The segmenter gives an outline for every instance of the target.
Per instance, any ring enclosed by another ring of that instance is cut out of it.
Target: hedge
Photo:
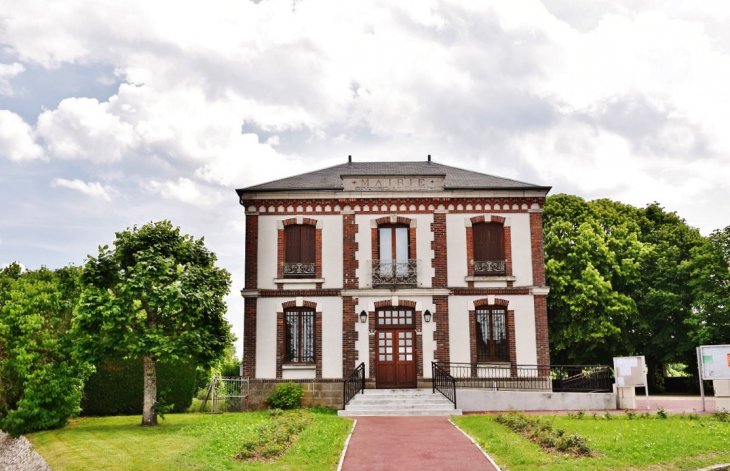
[[[91,416],[122,415],[137,415],[142,413],[143,395],[143,368],[141,359],[133,360],[113,359],[97,365],[96,372],[87,380],[81,404],[82,415]],[[190,407],[194,393],[196,365],[181,361],[172,363],[158,363],[156,367],[158,400],[166,404],[175,404],[171,412],[183,412]]]

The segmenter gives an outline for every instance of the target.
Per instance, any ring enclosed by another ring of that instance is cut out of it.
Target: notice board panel
[[[645,362],[643,356],[634,356],[630,357],[614,357],[613,360],[617,387],[640,387],[645,386]]]
[[[702,379],[707,380],[730,380],[730,345],[716,345],[712,346],[700,346],[700,355],[702,375]]]

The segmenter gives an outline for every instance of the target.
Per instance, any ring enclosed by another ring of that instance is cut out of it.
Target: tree
[[[0,272],[0,428],[14,436],[32,431],[63,426],[69,418],[79,413],[83,382],[90,372],[90,366],[73,358],[74,342],[70,334],[74,309],[79,296],[78,279],[80,268],[68,267],[53,271],[44,268],[23,273],[16,263]]]
[[[645,249],[638,239],[639,229],[633,218],[634,208],[607,200],[600,200],[588,203],[576,196],[560,194],[549,197],[544,207],[544,242],[546,257],[546,276],[550,292],[548,298],[548,315],[553,363],[610,363],[612,357],[630,349],[630,340],[626,334],[631,318],[637,315],[636,302],[627,294],[640,278],[638,261]]]
[[[207,365],[215,361],[233,341],[230,327],[224,317],[226,306],[223,299],[230,289],[230,276],[227,271],[215,266],[216,256],[205,248],[203,238],[196,240],[188,235],[184,235],[167,220],[117,232],[113,250],[106,246],[100,247],[98,257],[88,256],[81,279],[83,290],[74,326],[79,335],[78,352],[92,362],[107,354],[121,354],[128,358],[142,358],[144,374],[143,425],[157,425],[157,408],[156,363],[185,358]]]
[[[691,280],[690,284],[694,294],[694,308],[686,323],[691,327],[690,337],[694,345],[726,344],[730,342],[730,225],[721,230],[715,230],[706,240],[704,244],[695,248],[693,252],[694,257],[688,267],[691,271]]]

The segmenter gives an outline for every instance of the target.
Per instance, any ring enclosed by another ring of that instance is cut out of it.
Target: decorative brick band
[[[486,221],[486,219],[484,215],[481,215],[470,218],[470,221],[474,224],[486,222],[493,222],[501,224],[505,224],[504,223],[506,219],[504,217],[495,215],[490,216],[490,221]]]
[[[377,301],[373,304],[376,309],[384,307],[406,307],[416,309],[416,301],[402,300],[398,299],[398,306],[393,306],[392,300],[387,300]]]
[[[530,295],[530,288],[517,288],[505,287],[503,288],[451,288],[451,296],[475,296],[498,295]]]
[[[337,289],[314,289],[292,290],[281,290],[263,289],[259,291],[259,296],[264,298],[277,297],[285,297],[289,298],[296,297],[335,297],[341,295],[341,290]]]
[[[402,214],[425,214],[432,213],[436,210],[452,213],[496,212],[505,213],[525,213],[529,211],[542,208],[546,197],[488,197],[484,198],[466,197],[403,197],[391,198],[343,198],[335,199],[331,198],[281,199],[255,199],[246,201],[246,211],[250,213],[291,216],[297,214],[320,215],[328,215],[339,214],[343,211],[353,211],[357,214],[391,214],[396,212]]]
[[[506,307],[509,305],[509,301],[507,300],[496,298],[490,304],[489,299],[490,298],[482,298],[484,299],[475,300],[474,302],[474,306],[477,307],[485,306],[490,305],[494,305]]]
[[[317,309],[317,303],[312,301],[304,300],[303,299],[302,306],[298,306],[300,307],[304,307],[312,309]],[[287,309],[291,308],[298,307],[296,301],[297,300],[293,301],[282,302],[282,307],[283,309]]]

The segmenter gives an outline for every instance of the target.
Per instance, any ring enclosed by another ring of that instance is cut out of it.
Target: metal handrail
[[[522,365],[506,362],[497,362],[489,363],[485,362],[471,363],[447,362],[436,362],[445,371],[455,378],[456,386],[460,388],[483,388],[497,390],[503,389],[514,390],[550,390],[554,392],[602,392],[611,390],[610,370],[608,366],[600,365]]]
[[[363,362],[355,368],[343,381],[343,409],[351,399],[359,392],[363,393],[365,388],[365,364]]]
[[[432,362],[432,391],[435,395],[436,389],[438,391],[454,404],[454,409],[457,409],[456,386],[456,380],[446,371],[439,366],[438,366],[436,362]]]

